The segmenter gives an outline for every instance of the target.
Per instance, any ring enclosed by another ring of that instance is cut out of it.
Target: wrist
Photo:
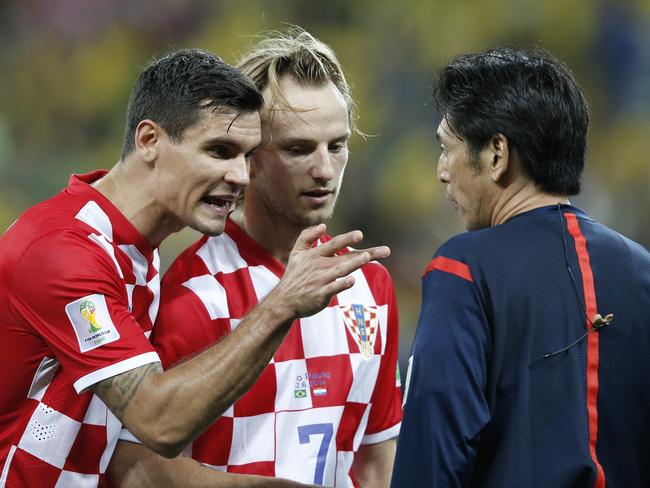
[[[259,303],[257,308],[262,310],[268,319],[266,322],[270,324],[276,324],[281,327],[285,325],[289,326],[298,316],[297,312],[293,309],[285,296],[281,293],[274,289]]]

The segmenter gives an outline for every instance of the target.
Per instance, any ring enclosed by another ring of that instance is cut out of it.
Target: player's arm
[[[352,469],[355,476],[360,485],[365,488],[388,487],[390,484],[394,461],[396,448],[396,443],[395,439],[391,439],[375,444],[362,444],[359,449],[355,454]]]
[[[485,394],[487,378],[487,351],[489,340],[489,329],[477,287],[470,273],[453,273],[465,265],[458,263],[450,271],[434,269],[423,279],[423,303],[406,381],[404,416],[398,442],[393,481],[394,487],[421,486],[470,486],[479,435],[491,418]]]
[[[362,232],[356,231],[338,236],[320,246],[313,247],[313,243],[325,233],[325,225],[304,230],[295,245],[282,280],[242,321],[234,331],[217,344],[188,361],[163,373],[158,366],[146,365],[107,379],[94,385],[93,390],[132,433],[146,446],[167,457],[177,456],[188,443],[206,428],[249,388],[269,361],[296,318],[312,315],[327,305],[333,295],[352,286],[355,280],[348,275],[370,260],[385,257],[390,253],[387,247],[377,247],[340,255],[334,255],[345,247],[353,245],[362,239]]]
[[[107,472],[109,486],[125,488],[149,488],[172,487],[195,488],[211,487],[215,488],[222,487],[234,488],[255,487],[282,488],[304,487],[309,486],[290,480],[251,475],[246,475],[223,472],[203,466],[192,458],[182,456],[172,459],[163,458],[145,447],[131,442],[121,441],[117,445]]]

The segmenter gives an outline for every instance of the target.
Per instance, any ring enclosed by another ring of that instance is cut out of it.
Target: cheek
[[[210,177],[206,173],[204,165],[196,159],[191,159],[185,154],[177,151],[174,159],[166,163],[163,167],[159,168],[158,186],[161,193],[178,198],[183,198],[183,195],[197,191],[201,191],[200,189]]]
[[[294,189],[302,187],[305,185],[309,185],[308,181],[309,177],[305,170],[301,170],[297,167],[293,168],[286,169],[282,173],[278,178],[281,182],[281,186],[292,188]]]
[[[339,174],[342,174],[345,170],[348,160],[348,155],[346,152],[345,154],[335,160],[336,166],[336,168]]]
[[[179,187],[183,185],[183,179],[171,168],[166,166],[164,167],[159,165],[156,169],[156,183],[154,186],[154,190],[157,195],[163,199],[169,200],[175,198],[180,189]]]
[[[250,176],[269,179],[276,175],[280,174],[284,172],[284,166],[279,158],[273,155],[265,154],[262,156],[256,156],[251,159],[249,167],[250,167]]]
[[[348,156],[347,152],[345,155],[341,155],[341,157],[334,160],[334,166],[336,174],[336,180],[340,183],[345,171],[347,166]]]
[[[292,176],[282,165],[262,164],[254,167],[251,164],[251,184],[275,193],[281,193],[287,190],[281,190],[292,184]]]

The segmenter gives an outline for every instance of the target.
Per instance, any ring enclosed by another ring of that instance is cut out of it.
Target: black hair
[[[580,178],[585,163],[586,141],[589,113],[587,102],[570,69],[550,52],[535,48],[520,48],[502,47],[483,52],[460,55],[440,70],[434,88],[434,99],[441,115],[445,117],[452,130],[469,145],[471,152],[476,156],[494,134],[501,133],[508,139],[509,146],[519,155],[525,173],[542,191],[555,195],[574,195],[580,192]]]
[[[145,119],[150,119],[162,127],[174,142],[182,139],[184,131],[198,121],[203,110],[227,107],[241,112],[258,111],[263,103],[263,97],[252,81],[237,69],[229,65],[212,53],[196,49],[184,49],[172,53],[152,63],[140,75],[134,85],[127,108],[127,119],[122,156],[123,160],[133,149],[135,133],[138,124]]]

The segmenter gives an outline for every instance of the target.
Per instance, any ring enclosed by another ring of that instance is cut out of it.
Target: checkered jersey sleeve
[[[114,256],[106,249],[113,249],[110,243],[90,240],[87,234],[73,230],[48,233],[33,242],[18,261],[11,275],[9,301],[13,315],[41,340],[45,355],[53,354],[73,381],[74,387],[78,393],[102,380],[146,364],[159,360],[130,309],[129,297],[122,270]]]
[[[387,337],[381,339],[385,342],[385,349],[381,359],[377,380],[371,400],[371,407],[367,427],[361,444],[375,444],[396,437],[399,433],[402,417],[402,402],[401,387],[398,369],[398,352],[399,322],[397,305],[393,283],[388,271],[381,265],[377,263],[371,263],[362,269],[378,305],[385,305],[387,309]]]

